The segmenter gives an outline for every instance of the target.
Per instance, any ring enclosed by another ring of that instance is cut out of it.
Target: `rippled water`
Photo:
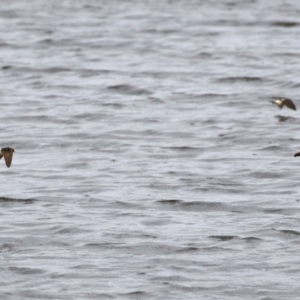
[[[300,147],[300,119],[298,111],[280,110],[269,102],[275,96],[291,97],[299,107],[300,83],[299,21],[300,3],[296,1],[153,1],[19,1],[3,1],[0,11],[2,33],[0,41],[1,125],[1,146],[13,146],[16,151],[10,170],[0,161],[2,182],[0,198],[1,216],[0,258],[1,262],[0,299],[291,299],[299,297],[300,196],[299,192],[300,160],[292,156]]]

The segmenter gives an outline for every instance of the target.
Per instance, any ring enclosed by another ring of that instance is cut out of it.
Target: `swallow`
[[[293,110],[296,110],[296,106],[295,105],[291,99],[283,98],[278,98],[280,99],[276,99],[272,101],[270,101],[270,102],[277,105],[281,110],[283,106],[287,106],[289,108]]]
[[[294,157],[300,156],[300,151],[296,153],[295,152]]]
[[[0,160],[3,156],[4,157],[6,165],[9,168],[11,166],[12,158],[13,157],[14,149],[10,147],[6,147],[4,148],[0,148]]]

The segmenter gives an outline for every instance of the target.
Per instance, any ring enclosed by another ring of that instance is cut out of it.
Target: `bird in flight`
[[[280,109],[284,106],[286,106],[291,109],[294,110],[296,110],[296,106],[295,105],[291,99],[283,98],[278,98],[280,99],[276,99],[272,101],[270,101],[270,102],[277,105]]]
[[[296,153],[295,152],[294,157],[300,156],[300,151]]]
[[[12,158],[13,157],[14,149],[10,147],[6,147],[4,148],[0,148],[0,160],[3,156],[4,157],[6,165],[9,168],[11,166]]]

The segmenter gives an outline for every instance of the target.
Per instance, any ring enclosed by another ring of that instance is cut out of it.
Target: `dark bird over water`
[[[294,157],[300,156],[300,151],[296,153],[295,152]]]
[[[291,109],[294,110],[296,110],[296,106],[295,105],[291,99],[283,98],[278,98],[280,99],[276,99],[272,101],[270,101],[270,102],[277,105],[280,109],[284,106],[286,106]]]
[[[9,168],[11,166],[12,158],[13,157],[14,149],[10,147],[6,147],[4,148],[0,148],[0,160],[3,156],[4,157],[6,165]]]

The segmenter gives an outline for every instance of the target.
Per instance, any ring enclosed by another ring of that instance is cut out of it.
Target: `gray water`
[[[137,1],[63,1],[2,1],[0,11],[1,147],[8,146],[16,148],[11,169],[0,160],[1,186],[0,217],[0,299],[298,299],[300,294],[300,222],[299,159],[292,156],[300,147],[300,114],[286,108],[280,110],[269,102],[275,96],[290,97],[300,109],[300,41],[300,2],[296,0],[282,1],[216,1]]]

